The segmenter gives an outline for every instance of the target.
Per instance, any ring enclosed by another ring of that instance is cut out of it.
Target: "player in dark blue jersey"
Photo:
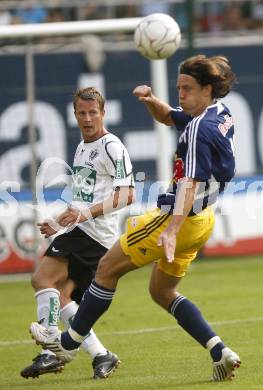
[[[126,231],[101,260],[94,280],[85,294],[71,327],[67,332],[52,335],[38,323],[31,323],[31,332],[36,341],[54,351],[62,361],[71,361],[78,347],[95,322],[110,306],[120,277],[130,271],[154,261],[150,285],[150,290],[153,300],[175,317],[179,325],[203,346],[209,350],[213,363],[213,380],[220,381],[233,378],[235,368],[239,367],[240,360],[237,354],[227,347],[211,328],[195,305],[188,299],[177,292],[177,286],[200,249],[211,235],[214,223],[214,214],[211,206],[220,191],[224,189],[226,183],[233,177],[235,168],[233,135],[234,131],[232,116],[229,111],[218,99],[224,97],[231,89],[235,78],[227,59],[221,56],[208,58],[202,55],[189,58],[180,64],[177,83],[180,107],[174,108],[154,96],[150,87],[143,85],[135,88],[134,95],[144,103],[154,118],[167,125],[175,125],[181,132],[174,164],[173,180],[167,193],[159,196],[156,209],[141,216],[128,218]]]
[[[235,170],[234,145],[234,132],[233,119],[227,107],[218,101],[211,105],[200,115],[196,117],[186,115],[184,111],[180,107],[170,110],[171,119],[177,127],[182,133],[179,138],[177,150],[175,155],[174,168],[173,184],[171,188],[171,192],[160,196],[158,202],[159,205],[174,204],[176,199],[170,195],[176,193],[178,183],[184,176],[198,179],[200,182],[198,192],[189,215],[195,215],[216,201],[218,193],[222,192],[227,184],[233,177]]]

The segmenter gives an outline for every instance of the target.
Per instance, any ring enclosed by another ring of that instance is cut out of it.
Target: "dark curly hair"
[[[231,68],[229,62],[227,58],[223,56],[214,56],[209,58],[204,55],[197,55],[184,60],[179,66],[179,74],[186,74],[194,77],[201,86],[205,86],[210,84],[212,87],[212,98],[221,98],[225,96],[229,93],[233,86],[236,81],[236,77]]]

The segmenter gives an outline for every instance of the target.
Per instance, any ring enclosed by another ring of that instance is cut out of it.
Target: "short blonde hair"
[[[103,111],[104,110],[105,100],[101,93],[95,88],[93,87],[87,87],[89,88],[77,89],[74,95],[73,101],[74,111],[76,110],[76,104],[78,100],[78,99],[87,100],[92,100],[97,101],[98,104],[101,111]]]

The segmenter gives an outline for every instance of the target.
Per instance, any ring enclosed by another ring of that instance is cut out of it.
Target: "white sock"
[[[86,352],[90,354],[93,360],[97,355],[105,355],[107,354],[107,350],[100,341],[93,330],[94,329],[91,329],[89,334],[88,335],[82,343],[81,346],[84,350]]]
[[[48,288],[39,291],[35,293],[37,304],[37,315],[38,321],[41,321],[41,324],[46,328],[52,331],[58,329],[58,322],[60,318],[60,298],[59,300],[60,295],[59,291],[53,288]]]
[[[78,305],[75,301],[71,301],[71,302],[64,306],[61,310],[61,320],[65,326],[66,329],[68,329],[73,321],[75,315],[78,309]]]
[[[52,288],[48,288],[39,291],[35,293],[35,297],[37,302],[37,317],[38,321],[40,321],[43,326],[52,331],[56,331],[58,328],[58,323],[60,315],[60,302],[59,298],[60,294],[58,290]],[[54,355],[54,353],[48,350],[43,349],[41,354],[47,354]]]
[[[82,343],[81,346],[85,352],[89,353],[91,355],[92,359],[96,356],[99,355],[105,355],[107,352],[106,348],[105,348],[97,337],[94,331],[91,329],[90,333],[88,335]],[[78,305],[75,301],[71,301],[70,303],[65,306],[61,309],[61,319],[67,329],[69,328],[71,324],[78,309]]]

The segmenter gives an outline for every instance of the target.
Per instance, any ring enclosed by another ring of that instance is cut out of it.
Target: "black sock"
[[[71,327],[77,334],[81,336],[85,336],[89,333],[91,328],[98,319],[109,307],[112,301],[115,290],[110,290],[98,285],[94,280],[86,291],[82,299],[77,312],[72,323]],[[82,343],[77,340],[74,340],[68,332],[63,332],[61,336],[61,343],[63,347],[68,350],[75,349]]]
[[[172,302],[170,306],[168,311],[175,317],[179,325],[197,341],[205,348],[208,341],[209,340],[216,335],[203,317],[201,313],[197,307],[190,301],[186,298],[180,295]]]
[[[221,359],[222,355],[222,349],[225,348],[224,342],[220,341],[210,350],[210,354],[213,360],[213,361],[217,362]]]

